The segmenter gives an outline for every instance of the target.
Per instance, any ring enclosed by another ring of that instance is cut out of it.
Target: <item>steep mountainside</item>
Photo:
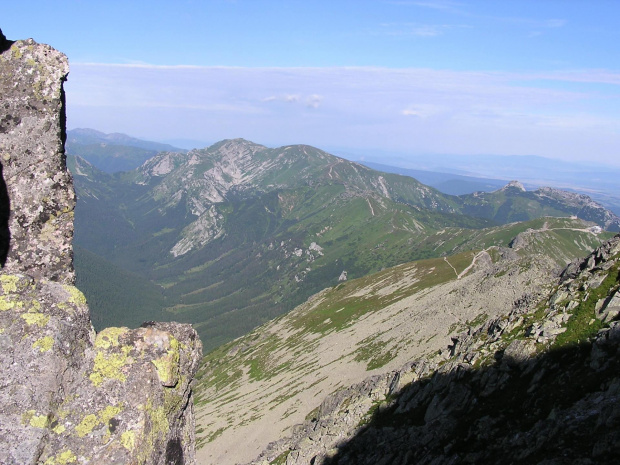
[[[487,246],[482,250],[404,264],[324,290],[291,312],[208,354],[198,375],[197,397],[199,456],[203,463],[233,464],[251,460],[268,443],[290,433],[290,427],[302,421],[326,395],[362,381],[369,375],[393,370],[418,357],[446,357],[451,340],[469,326],[476,328],[509,312],[516,301],[531,302],[548,290],[569,255],[582,255],[600,243],[600,238],[579,220],[547,218],[520,225],[503,226],[483,233],[496,236],[517,235],[511,247]],[[492,244],[495,240],[481,233],[479,239]]]
[[[334,392],[306,417],[306,421],[292,429],[292,435],[271,444],[254,464],[408,464],[505,463],[520,464],[551,463],[613,464],[620,450],[620,385],[618,353],[620,349],[620,236],[616,236],[589,256],[568,266],[559,279],[551,280],[541,299],[533,294],[517,300],[484,321],[471,322],[434,356],[413,359],[395,370],[384,372]]]
[[[488,219],[461,215],[464,204],[460,197],[447,196],[408,177],[374,171],[308,146],[290,146],[272,149],[241,139],[223,141],[208,148],[184,153],[162,152],[134,171],[109,175],[98,170],[79,158],[71,161],[78,198],[76,213],[76,243],[116,266],[139,275],[164,288],[167,315],[171,319],[195,323],[206,347],[212,348],[246,332],[264,322],[287,311],[327,286],[415,259],[436,257],[462,250],[480,249],[479,230],[492,224]],[[132,324],[127,320],[112,322],[102,317],[99,324]],[[506,245],[510,237],[498,237],[494,245]],[[558,207],[550,215],[567,215]],[[102,226],[112,224],[113,230]]]

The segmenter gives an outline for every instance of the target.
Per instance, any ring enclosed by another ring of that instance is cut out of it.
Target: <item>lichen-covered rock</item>
[[[0,363],[2,370],[0,381],[0,444],[0,464],[42,464],[85,463],[194,464],[194,424],[191,382],[202,354],[200,340],[191,326],[172,323],[148,323],[139,329],[108,328],[95,335],[90,322],[88,308],[82,293],[73,286],[43,279],[37,280],[27,276],[2,273],[0,277]]]
[[[191,326],[174,323],[146,323],[139,329],[108,328],[95,335],[84,295],[73,285],[72,246],[74,197],[71,179],[66,170],[64,154],[64,102],[61,85],[69,70],[66,57],[48,46],[30,40],[11,43],[0,33],[0,103],[5,111],[0,120],[0,160],[3,176],[0,185],[0,242],[3,266],[0,275],[0,464],[22,465],[111,464],[193,464],[195,447],[192,381],[202,354],[202,343]]]
[[[64,152],[65,120],[63,83],[69,71],[68,61],[65,55],[46,45],[41,45],[31,39],[15,42],[0,55],[0,95],[2,106],[0,117],[0,160],[3,182],[0,189],[5,206],[2,210],[0,222],[4,235],[2,256],[5,270],[25,273],[37,277],[44,277],[69,283],[74,281],[72,261],[73,214],[75,199],[71,177],[66,168]]]
[[[72,286],[44,280],[36,281],[28,276],[2,273],[0,277],[0,363],[2,375],[0,379],[0,444],[0,464],[35,464],[50,433],[58,407],[71,392],[66,390],[79,379],[79,372],[75,370],[82,365],[88,349],[93,343],[94,335],[83,295]]]
[[[194,464],[194,423],[191,390],[191,382],[201,356],[201,343],[191,326],[172,323],[150,323],[133,331],[126,328],[108,328],[97,335],[86,358],[89,362],[82,367],[80,380],[72,387],[70,396],[65,397],[48,426],[51,431],[38,463],[54,463],[59,452],[70,451],[77,463]]]

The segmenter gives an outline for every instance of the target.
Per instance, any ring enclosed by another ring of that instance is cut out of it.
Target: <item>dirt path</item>
[[[464,269],[461,273],[457,274],[457,279],[460,279],[468,273],[473,267],[478,259],[485,255],[490,257],[487,251],[489,249],[485,249],[474,256],[470,265]]]
[[[460,280],[459,275],[455,267],[448,261],[447,257],[443,257],[444,261],[453,269],[455,274],[458,280],[459,278]]]

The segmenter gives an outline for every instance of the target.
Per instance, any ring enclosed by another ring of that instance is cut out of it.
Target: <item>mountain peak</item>
[[[512,180],[514,181],[510,181],[507,185],[500,189],[500,191],[505,191],[511,189],[516,189],[522,192],[525,192],[526,190],[523,185],[523,184],[516,180]]]

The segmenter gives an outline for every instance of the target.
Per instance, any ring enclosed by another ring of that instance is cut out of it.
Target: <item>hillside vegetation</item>
[[[341,283],[319,293],[289,313],[208,354],[198,375],[197,398],[199,445],[204,446],[201,456],[206,463],[232,463],[248,461],[268,443],[280,437],[281,432],[304,419],[326,395],[363,379],[370,374],[397,368],[413,358],[435,356],[446,351],[451,339],[469,327],[476,328],[501,315],[519,300],[531,301],[548,289],[555,273],[565,265],[565,255],[575,252],[582,256],[601,242],[601,238],[588,230],[580,220],[546,218],[524,224],[503,226],[479,232],[476,239],[484,245],[481,250],[467,251],[441,258],[427,259],[399,265],[361,278]],[[233,452],[230,447],[242,438],[246,446]],[[512,243],[512,247],[497,247],[492,242]],[[562,250],[563,244],[569,245],[569,251]]]
[[[467,322],[442,350],[411,359],[395,368],[362,378],[325,396],[306,418],[268,445],[251,464],[319,464],[330,465],[392,463],[441,464],[466,463],[553,463],[614,464],[619,451],[618,432],[620,413],[617,402],[620,385],[618,355],[620,344],[620,236],[616,236],[585,258],[571,263],[558,278],[551,275],[540,293],[528,294],[508,305],[488,306],[495,314]],[[437,302],[433,308],[446,319],[452,316]],[[506,272],[521,273],[518,260]],[[432,326],[421,324],[425,331],[432,330]]]
[[[241,139],[222,141],[208,148],[186,152],[161,152],[134,170],[113,175],[102,172],[80,157],[69,157],[78,196],[75,239],[77,256],[85,249],[119,268],[153,283],[154,300],[160,301],[163,288],[165,314],[154,304],[153,317],[194,323],[208,351],[293,308],[324,288],[406,262],[497,246],[506,246],[513,237],[531,226],[510,225],[509,230],[495,229],[497,223],[520,219],[526,201],[530,219],[543,215],[590,217],[603,227],[614,225],[615,218],[589,214],[603,207],[569,196],[554,202],[552,208],[520,189],[507,188],[491,199],[485,197],[476,208],[476,198],[447,196],[406,176],[378,172],[308,146],[289,146],[272,149]],[[98,325],[135,325],[136,315],[112,313],[93,301],[93,312]],[[96,281],[83,287],[87,296],[96,291]],[[77,257],[78,272],[94,260],[81,260]],[[570,232],[566,232],[565,244],[571,243]],[[119,298],[127,294],[119,287]]]

